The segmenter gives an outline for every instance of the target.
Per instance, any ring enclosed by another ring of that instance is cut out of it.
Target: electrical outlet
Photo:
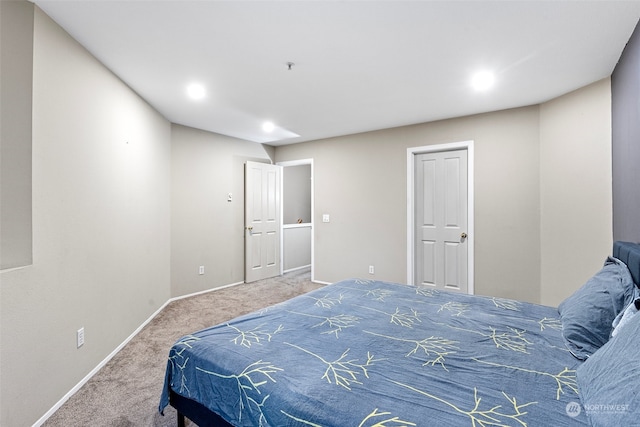
[[[204,266],[200,266],[199,269],[199,275],[204,275]]]
[[[79,348],[84,345],[85,336],[84,327],[83,327],[78,330],[77,331],[77,348]]]
[[[369,274],[374,274],[374,267],[375,266],[371,265],[369,267]]]

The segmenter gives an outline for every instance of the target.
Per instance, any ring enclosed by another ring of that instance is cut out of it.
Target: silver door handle
[[[251,226],[247,226],[246,229],[251,232],[253,229],[253,227]]]
[[[467,233],[463,232],[460,237],[462,238],[460,239],[466,239],[468,237]]]

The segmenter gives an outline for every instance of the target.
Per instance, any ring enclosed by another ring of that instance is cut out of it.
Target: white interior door
[[[282,166],[247,161],[245,167],[245,283],[276,276],[280,274],[281,210],[281,186]]]
[[[415,261],[414,283],[442,289],[467,293],[468,272],[467,221],[468,204],[467,187],[467,149],[442,152],[434,152],[416,155],[414,168],[415,174]]]

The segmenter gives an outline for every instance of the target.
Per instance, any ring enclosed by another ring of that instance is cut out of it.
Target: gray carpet
[[[44,427],[63,426],[108,426],[113,427],[136,426],[152,426],[173,427],[178,425],[175,411],[169,406],[165,411],[165,416],[161,416],[157,411],[169,349],[176,340],[187,334],[225,321],[246,313],[278,303],[322,286],[311,282],[309,272],[304,270],[286,274],[280,277],[223,289],[171,302],[132,340],[53,415],[45,422]]]

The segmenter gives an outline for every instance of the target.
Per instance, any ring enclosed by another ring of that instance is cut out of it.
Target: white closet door
[[[415,283],[436,288],[467,293],[467,241],[466,237],[467,221],[467,150],[462,150],[420,154],[415,156],[415,209],[416,241]]]

